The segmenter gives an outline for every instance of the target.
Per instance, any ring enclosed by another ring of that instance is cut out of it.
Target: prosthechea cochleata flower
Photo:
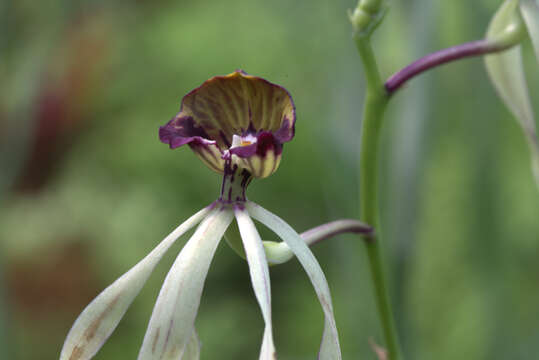
[[[325,322],[318,358],[330,360],[342,359],[329,288],[321,268],[308,246],[320,240],[341,232],[370,233],[371,228],[355,220],[340,220],[320,226],[300,235],[282,219],[246,198],[244,191],[253,178],[264,178],[275,172],[279,164],[284,144],[294,138],[295,110],[291,96],[284,88],[240,71],[225,76],[215,76],[182,98],[181,111],[159,130],[159,139],[173,149],[187,144],[209,168],[224,175],[219,199],[190,217],[162,241],[153,251],[96,297],[80,315],[69,332],[60,356],[61,360],[89,359],[93,357],[115,328],[156,265],[170,246],[183,234],[198,224],[194,233],[181,251],[165,279],[157,300],[138,356],[138,360],[159,359],[199,359],[200,348],[194,325],[205,280],[212,258],[221,239],[235,217],[237,223],[255,294],[261,309],[265,325],[259,359],[276,359],[276,353],[273,340],[270,281],[268,264],[284,263],[295,255],[307,272],[322,306]],[[284,242],[262,242],[252,218],[256,219],[277,234]]]

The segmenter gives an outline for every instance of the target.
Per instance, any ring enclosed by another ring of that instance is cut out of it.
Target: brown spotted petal
[[[119,278],[92,301],[79,316],[72,327],[64,343],[59,360],[88,360],[94,356],[113,331],[159,261],[177,238],[200,222],[211,212],[209,207],[198,212],[182,224],[169,235],[151,252],[142,260],[130,270]]]
[[[164,360],[181,359],[192,338],[194,329],[194,323],[197,313],[204,284],[210,264],[218,245],[233,217],[233,213],[227,209],[219,208],[203,220],[195,232],[184,246],[166,277],[158,297],[137,360]]]
[[[280,161],[283,144],[294,138],[295,110],[291,96],[284,88],[258,77],[252,76],[240,71],[228,75],[213,77],[185,96],[182,101],[180,112],[164,126],[159,129],[159,136],[161,141],[170,145],[172,149],[188,144],[203,161],[213,170],[223,174],[226,160],[230,159],[240,167],[250,172],[256,177],[267,177],[276,170]],[[235,144],[236,137],[249,140]]]

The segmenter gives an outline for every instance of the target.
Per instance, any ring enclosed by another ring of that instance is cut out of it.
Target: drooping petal
[[[325,360],[337,360],[342,358],[340,348],[329,288],[326,279],[320,266],[316,259],[303,240],[293,228],[277,216],[258,205],[249,201],[246,204],[246,209],[251,216],[262,223],[276,233],[290,248],[294,253],[306,271],[313,285],[323,309],[325,318],[324,330],[318,359]]]
[[[537,61],[539,61],[539,0],[520,0],[520,6],[521,12],[527,27],[528,33],[531,39],[536,56]]]
[[[537,185],[539,186],[539,147],[533,111],[529,97],[523,66],[520,46],[516,46],[503,52],[485,56],[485,64],[491,80],[497,92],[506,105],[516,118],[522,128],[531,151],[532,168],[535,176]],[[518,9],[518,1],[513,0],[509,0],[504,3],[491,22],[487,35],[487,39],[497,36],[497,32],[505,28],[514,21],[514,16],[520,16],[517,11]]]
[[[485,63],[491,79],[498,93],[510,110],[511,110],[525,130],[531,133],[535,133],[535,128],[533,120],[533,113],[530,102],[524,73],[520,45],[503,53],[488,55],[485,58]]]
[[[191,337],[203,287],[213,255],[226,229],[232,220],[233,215],[231,209],[219,208],[205,218],[181,251],[169,272],[162,287],[151,317],[138,358],[139,360],[164,359],[180,359]]]
[[[520,45],[502,53],[489,55],[485,56],[485,63],[492,82],[499,95],[507,106],[514,114],[528,136],[535,136],[535,132],[534,117],[529,98],[527,86],[523,69],[522,59]]]
[[[272,332],[271,307],[271,293],[269,272],[268,265],[260,236],[253,222],[246,211],[236,207],[235,214],[243,243],[247,260],[249,265],[250,274],[253,288],[261,309],[265,323],[264,335],[259,360],[275,360],[276,356]]]
[[[79,316],[72,327],[64,343],[59,360],[80,360],[92,358],[97,352],[115,328],[159,261],[172,244],[183,234],[202,220],[210,211],[210,206],[192,216],[178,227],[169,235],[151,252],[142,260],[103,291],[87,306]]]

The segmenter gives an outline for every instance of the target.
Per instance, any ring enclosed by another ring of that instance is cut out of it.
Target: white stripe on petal
[[[97,352],[115,328],[159,261],[172,244],[183,234],[200,222],[210,211],[209,207],[196,213],[178,227],[170,234],[151,252],[147,256],[98,295],[83,311],[79,316],[72,327],[64,343],[59,360],[78,360],[91,359]]]
[[[216,210],[203,221],[181,251],[169,272],[162,287],[151,317],[138,358],[139,360],[162,359],[180,359],[190,338],[194,329],[194,322],[198,309],[205,279],[212,259],[216,249],[226,229],[232,220],[233,215],[231,210],[222,208]]]
[[[318,358],[324,360],[336,360],[342,358],[339,343],[337,330],[334,317],[329,288],[326,279],[318,262],[303,240],[294,229],[279,217],[256,204],[249,201],[246,204],[246,209],[251,216],[262,223],[277,234],[290,248],[294,253],[306,271],[313,285],[323,309],[325,318],[324,330],[319,354]]]
[[[269,272],[267,260],[261,238],[253,222],[246,211],[237,208],[235,211],[236,218],[243,243],[248,264],[253,288],[261,309],[265,323],[264,335],[259,360],[272,360],[276,359],[274,343],[272,333],[271,306],[271,293]]]

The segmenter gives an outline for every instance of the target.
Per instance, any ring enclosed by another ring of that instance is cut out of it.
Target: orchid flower
[[[178,227],[137,264],[108,287],[87,306],[75,322],[66,339],[60,356],[61,360],[91,359],[111,334],[163,255],[180,236],[198,224],[196,230],[181,251],[167,275],[158,297],[138,356],[138,360],[161,359],[199,359],[199,342],[194,325],[206,276],[217,246],[235,217],[237,223],[245,256],[249,266],[252,284],[265,324],[259,359],[277,359],[273,336],[270,281],[268,264],[284,263],[295,255],[306,271],[313,285],[323,310],[325,322],[318,358],[330,360],[342,359],[329,287],[321,268],[308,246],[342,231],[369,233],[372,229],[356,220],[341,220],[312,229],[301,236],[282,219],[246,198],[245,191],[252,178],[264,178],[275,172],[280,162],[283,145],[294,137],[295,109],[291,96],[284,88],[238,70],[230,75],[212,77],[183,98],[180,112],[159,130],[159,139],[173,149],[187,144],[209,168],[224,175],[219,199],[193,215]],[[264,224],[284,241],[279,243],[262,241],[252,218]]]

